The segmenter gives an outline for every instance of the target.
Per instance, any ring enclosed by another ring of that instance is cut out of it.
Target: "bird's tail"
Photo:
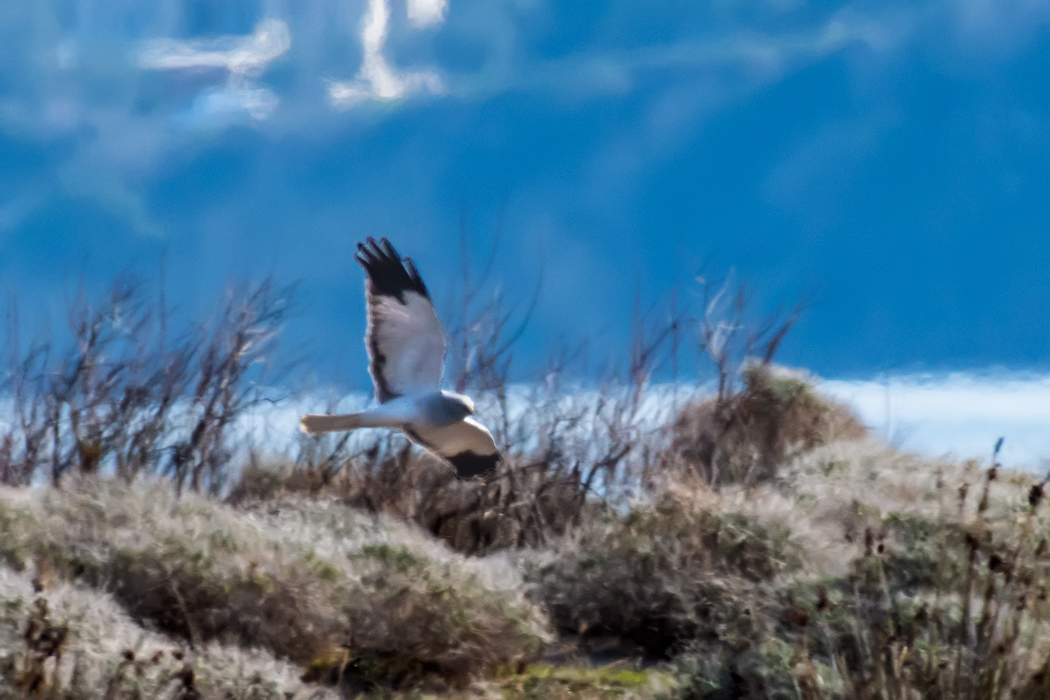
[[[344,431],[356,429],[364,425],[362,413],[340,415],[306,415],[301,418],[300,425],[301,430],[306,433],[317,434],[335,431]]]

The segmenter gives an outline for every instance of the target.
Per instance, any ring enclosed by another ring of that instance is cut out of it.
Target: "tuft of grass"
[[[672,449],[709,485],[740,483],[749,485],[773,479],[780,468],[793,456],[807,452],[818,446],[842,440],[859,440],[867,437],[868,431],[847,406],[833,399],[817,394],[806,377],[766,364],[752,364],[742,372],[743,386],[740,391],[692,402],[683,407],[672,426],[673,441]]]
[[[654,697],[666,684],[665,673],[652,669],[638,669],[615,666],[594,667],[582,666],[558,666],[546,664],[535,664],[524,669],[522,673],[509,676],[500,682],[501,696],[506,700],[568,700],[572,698],[584,698],[590,700],[613,700],[636,697]]]

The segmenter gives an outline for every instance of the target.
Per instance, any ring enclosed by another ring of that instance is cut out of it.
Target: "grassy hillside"
[[[484,539],[483,518],[522,518],[491,490],[514,488],[510,483],[464,484],[447,481],[440,465],[403,450],[362,457],[325,480],[311,467],[249,468],[226,501],[178,490],[167,479],[70,476],[59,485],[0,489],[0,691],[4,697],[103,698],[315,698],[393,693],[516,698],[1038,698],[1050,691],[1050,606],[1047,602],[1050,549],[1042,486],[1031,475],[1007,473],[995,466],[922,460],[870,440],[843,407],[827,403],[795,376],[751,378],[746,421],[730,423],[720,479],[712,480],[694,462],[719,406],[689,403],[676,419],[645,490],[624,501],[592,496],[576,506],[558,535],[548,529],[542,542],[492,539],[483,557],[456,552],[467,532]],[[539,506],[548,480],[517,488]],[[432,520],[462,521],[455,537]],[[568,507],[556,499],[541,507]]]
[[[266,282],[230,292],[213,322],[175,333],[135,286],[118,285],[98,304],[79,298],[70,314],[71,345],[12,347],[2,388],[7,420],[0,431],[0,696],[82,699],[316,698],[363,695],[440,697],[865,700],[1050,698],[1050,549],[1043,481],[988,463],[922,460],[875,442],[848,408],[819,395],[805,376],[769,363],[792,321],[748,323],[744,293],[702,288],[704,305],[691,317],[674,303],[660,312],[635,308],[627,369],[586,385],[573,384],[565,353],[530,384],[509,385],[513,316],[496,301],[465,307],[450,332],[450,384],[471,394],[506,459],[485,481],[461,482],[441,463],[389,431],[302,439],[294,455],[268,460],[253,450],[244,422],[263,403],[294,415],[284,396],[266,390],[286,298]],[[658,364],[676,357],[688,326],[715,376],[709,393],[654,392],[648,381]]]

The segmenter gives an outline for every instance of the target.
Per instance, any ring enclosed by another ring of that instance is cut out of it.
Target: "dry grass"
[[[867,436],[867,430],[847,406],[815,392],[805,376],[765,364],[754,364],[743,371],[743,387],[738,391],[692,402],[682,409],[673,426],[673,449],[707,484],[718,485],[738,483],[749,485],[773,479],[781,466],[793,456],[812,450],[817,446],[843,440],[860,440]]]
[[[684,309],[635,306],[628,363],[588,389],[568,386],[570,360],[556,358],[525,394],[509,384],[513,342],[521,330],[501,296],[482,294],[464,265],[463,304],[451,329],[451,381],[474,396],[508,463],[485,481],[461,483],[439,462],[386,435],[368,446],[341,438],[305,439],[295,464],[246,467],[224,503],[198,494],[224,492],[231,474],[237,417],[264,397],[258,390],[286,306],[267,282],[228,297],[217,324],[167,345],[156,340],[165,325],[134,288],[119,286],[94,306],[79,296],[70,312],[73,348],[10,345],[5,390],[12,400],[12,424],[0,434],[0,481],[25,487],[0,489],[0,694],[58,698],[250,698],[330,696],[333,683],[346,695],[439,693],[456,698],[622,698],[857,700],[1033,700],[1050,695],[1050,534],[1041,481],[977,464],[918,459],[875,442],[848,408],[818,395],[804,376],[769,364],[796,316],[749,324],[745,291],[703,284],[704,307],[698,316]],[[660,365],[677,368],[683,329],[692,324],[715,373],[716,395],[688,402],[675,416],[653,409],[648,379]],[[557,665],[534,664],[551,638],[549,623],[572,651]],[[595,668],[599,656],[621,656],[615,667]]]
[[[115,482],[84,479],[72,490],[5,491],[0,498],[0,553],[11,567],[38,570],[41,576],[80,582],[108,591],[136,618],[199,648],[211,642],[262,648],[311,669],[311,678],[371,684],[411,685],[438,679],[443,683],[460,683],[499,666],[527,661],[538,651],[542,638],[542,618],[513,590],[478,572],[480,565],[470,565],[406,527],[374,520],[329,501],[288,500],[268,503],[266,508],[242,512],[202,497],[176,497],[170,486],[127,487]]]
[[[637,508],[625,516],[612,515],[585,525],[575,538],[563,545],[551,560],[535,565],[530,576],[536,598],[542,600],[554,623],[564,634],[580,634],[583,638],[612,636],[652,657],[664,657],[678,651],[689,640],[722,629],[750,623],[751,615],[745,611],[785,574],[799,568],[802,555],[784,524],[769,520],[763,521],[745,513],[716,507],[707,499],[697,499],[683,491],[670,491],[651,506]]]
[[[309,465],[300,467],[281,463],[251,466],[242,471],[226,501],[239,507],[264,508],[270,502],[287,498],[326,499],[335,501],[357,513],[366,513],[392,521],[411,522],[457,552],[481,557],[505,550],[542,546],[566,533],[592,509],[578,479],[541,468],[543,464],[524,464],[521,455],[508,455],[499,472],[480,481],[460,481],[447,465],[401,438],[378,440],[367,454],[348,459],[332,474]]]
[[[191,651],[183,641],[147,630],[135,622],[110,595],[87,587],[56,582],[41,590],[41,581],[32,582],[30,574],[0,567],[0,696],[8,698],[35,697],[83,700],[102,697],[122,700],[163,698],[236,699],[280,700],[291,698],[323,700],[336,697],[330,690],[301,682],[299,668],[264,651],[210,643]]]
[[[385,464],[367,490],[348,485],[308,472],[263,470],[245,477],[232,506],[153,482],[129,486],[97,478],[69,479],[64,489],[7,489],[0,494],[0,571],[19,586],[22,603],[10,605],[5,680],[10,687],[95,688],[68,697],[102,697],[100,685],[138,683],[144,697],[175,697],[190,662],[195,690],[203,697],[221,682],[237,697],[269,697],[251,684],[309,693],[314,685],[280,686],[301,671],[306,683],[339,684],[345,692],[429,691],[456,698],[723,698],[829,700],[991,700],[1044,697],[1050,683],[1050,524],[1043,510],[1042,485],[1029,475],[919,458],[866,439],[791,448],[771,480],[714,486],[694,471],[671,469],[638,500],[577,509],[578,523],[540,548],[527,541],[491,557],[465,557],[419,527],[389,504],[418,504],[421,477],[441,483],[440,465]],[[89,628],[61,602],[70,596],[92,596],[123,617],[126,632],[98,652],[106,659],[75,675],[72,651]],[[578,648],[569,663],[530,667],[549,638],[542,608],[564,643]],[[500,501],[472,505],[471,516],[499,519]],[[250,658],[267,671],[235,670],[220,658]],[[388,493],[386,509],[353,500],[350,495]],[[45,586],[46,610],[26,587],[31,573]],[[591,668],[588,659],[621,657],[619,671]],[[463,486],[463,494],[501,488],[498,482]],[[670,671],[645,666],[668,658]],[[184,660],[176,660],[170,649],[185,648]],[[485,541],[480,527],[466,538]]]
[[[831,444],[796,459],[782,470],[778,484],[747,490],[724,489],[713,496],[715,509],[738,508],[744,503],[786,524],[807,561],[751,611],[753,623],[740,634],[698,635],[678,661],[683,684],[677,693],[683,698],[785,698],[866,700],[870,698],[938,698],[963,700],[1042,696],[1045,691],[1050,647],[1050,620],[1046,604],[1050,523],[1042,509],[1043,486],[1030,475],[978,469],[975,463],[954,464],[922,460],[870,442]]]
[[[976,461],[956,462],[923,458],[899,451],[873,440],[829,444],[802,455],[783,466],[778,492],[789,494],[792,529],[807,541],[806,549],[818,555],[812,560],[816,572],[829,575],[843,575],[850,560],[857,552],[867,528],[880,534],[888,547],[911,547],[915,540],[902,539],[903,529],[931,524],[935,529],[960,526],[977,516],[979,499],[974,497],[978,488],[985,485],[985,473]],[[988,485],[986,515],[993,529],[1009,528],[1018,515],[1018,504],[1024,503],[1030,489],[1037,481],[1033,474],[1003,471],[996,480]],[[965,489],[971,497],[959,503],[960,489]]]
[[[1050,521],[1043,509],[1043,485],[1031,475],[919,458],[867,440],[822,445],[779,465],[777,479],[756,485],[712,488],[696,476],[671,482],[660,494],[622,514],[588,522],[569,540],[532,566],[530,580],[559,631],[588,643],[611,635],[620,641],[620,653],[674,654],[679,683],[673,694],[684,699],[750,698],[987,700],[1011,697],[1044,697],[1050,679]]]

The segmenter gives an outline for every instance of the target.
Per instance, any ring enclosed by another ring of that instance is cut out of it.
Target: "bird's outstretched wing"
[[[484,426],[470,418],[439,428],[424,428],[416,427],[405,432],[415,441],[435,453],[454,468],[458,477],[462,479],[473,479],[495,469],[502,459],[491,435]]]
[[[445,345],[444,334],[425,285],[410,259],[402,260],[387,239],[368,238],[365,243],[359,243],[356,258],[367,274],[366,290],[368,323],[365,341],[370,359],[369,370],[374,382],[377,400],[382,403],[402,395],[424,391],[439,390],[443,373]]]

